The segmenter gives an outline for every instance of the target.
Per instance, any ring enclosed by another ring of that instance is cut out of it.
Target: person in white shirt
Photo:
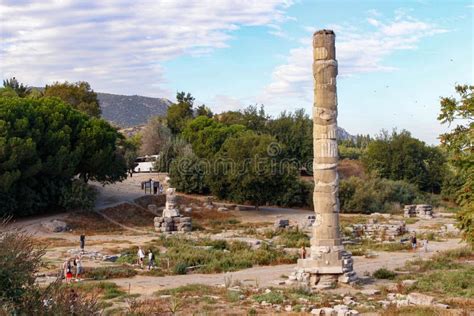
[[[143,270],[144,259],[145,257],[145,254],[142,248],[141,249],[140,245],[137,253],[138,259],[138,263]]]

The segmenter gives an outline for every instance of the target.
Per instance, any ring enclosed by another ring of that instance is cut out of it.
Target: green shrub
[[[373,277],[379,279],[389,279],[391,280],[395,278],[397,274],[394,272],[385,268],[380,268],[373,273]]]
[[[68,210],[89,210],[93,209],[97,195],[97,191],[92,187],[80,180],[74,180],[71,184],[66,186],[62,188],[59,202],[60,206],[61,206]]]
[[[281,304],[284,302],[285,298],[283,294],[278,292],[273,291],[264,294],[254,295],[253,298],[256,302],[260,303],[264,301],[271,304]]]
[[[188,265],[182,261],[174,266],[174,274],[182,275],[187,273],[187,271]]]
[[[416,199],[420,200],[424,200],[423,196],[415,186],[403,181],[395,181],[373,177],[368,179],[363,179],[356,177],[351,177],[341,181],[339,195],[341,206],[341,212],[352,213],[362,213],[385,212],[391,210],[394,204],[412,204]]]
[[[135,276],[138,273],[134,269],[126,266],[114,266],[110,267],[106,267],[86,268],[84,272],[84,277],[89,278],[96,280],[103,280],[115,278],[127,278]]]
[[[292,229],[288,230],[281,230],[281,231],[278,235],[277,245],[278,244],[288,248],[295,248],[303,246],[308,247],[310,246],[310,239],[306,233],[297,229]]]

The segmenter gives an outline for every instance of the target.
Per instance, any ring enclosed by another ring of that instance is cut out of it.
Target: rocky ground
[[[181,236],[189,239],[213,244],[217,240],[224,240],[230,245],[241,243],[248,245],[250,253],[257,251],[264,243],[276,244],[273,255],[286,256],[267,265],[255,265],[249,268],[231,268],[238,271],[211,273],[202,267],[187,267],[186,274],[176,275],[164,259],[159,262],[159,268],[151,273],[141,269],[128,260],[123,260],[123,254],[135,250],[137,246],[152,245],[161,253],[166,254],[166,241],[157,241],[160,235],[153,230],[153,215],[145,205],[154,201],[140,198],[143,194],[139,183],[150,178],[165,182],[165,174],[139,174],[121,183],[104,187],[96,186],[100,194],[95,212],[53,215],[16,221],[10,226],[25,229],[47,247],[44,270],[40,273],[38,281],[46,284],[55,278],[63,261],[78,254],[79,234],[86,233],[86,252],[83,259],[84,266],[91,271],[76,287],[93,286],[99,284],[92,279],[104,279],[120,294],[112,298],[102,299],[108,313],[119,314],[125,311],[136,313],[146,310],[150,313],[176,312],[184,315],[194,312],[237,314],[308,313],[320,315],[378,314],[382,315],[415,314],[419,312],[459,314],[474,307],[472,285],[459,285],[459,290],[426,290],[424,277],[433,271],[430,266],[437,268],[443,252],[464,247],[451,225],[454,221],[450,213],[444,213],[439,209],[435,210],[435,218],[408,220],[406,226],[408,232],[416,231],[419,235],[431,236],[427,252],[420,248],[413,252],[401,247],[385,247],[381,242],[376,245],[362,243],[364,256],[354,256],[354,268],[361,279],[358,285],[340,287],[313,295],[305,289],[288,285],[286,281],[296,264],[276,264],[295,257],[297,246],[290,240],[281,243],[284,233],[272,233],[276,221],[288,219],[291,227],[305,228],[312,211],[308,210],[263,207],[258,210],[229,204],[218,204],[206,208],[202,197],[182,196],[180,201],[193,219],[193,224],[201,229]],[[473,254],[457,254],[440,268],[448,272],[459,271],[468,275],[474,265]],[[341,222],[345,228],[354,223],[365,223],[374,217],[355,215],[341,215]],[[381,268],[395,274],[394,277],[380,278],[374,277]],[[428,262],[429,268],[419,269],[415,264],[407,268],[407,262]],[[390,220],[404,220],[402,215],[391,215]],[[206,245],[191,247],[208,249]],[[107,270],[121,272],[106,274]],[[290,236],[300,236],[299,231]],[[446,227],[453,231],[446,232]]]

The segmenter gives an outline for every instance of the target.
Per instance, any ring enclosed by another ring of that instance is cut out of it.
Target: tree
[[[0,98],[0,214],[27,215],[58,207],[64,189],[71,185],[74,177],[79,174],[85,180],[92,179],[105,183],[122,180],[125,176],[125,165],[115,146],[120,137],[119,133],[105,121],[87,116],[73,109],[57,98],[42,98],[38,99],[20,98]]]
[[[156,116],[149,119],[141,135],[141,140],[140,155],[152,155],[159,154],[162,150],[165,145],[171,140],[171,133],[170,128],[166,127],[161,117]]]
[[[31,89],[27,86],[20,83],[18,81],[15,77],[9,79],[3,80],[3,84],[4,88],[9,88],[14,91],[15,91],[16,95],[20,97],[25,97],[30,93]]]
[[[440,135],[441,144],[447,151],[449,155],[449,163],[454,167],[455,175],[460,183],[456,187],[456,201],[462,206],[462,210],[457,214],[458,226],[463,232],[463,238],[472,245],[474,246],[474,86],[470,85],[457,85],[455,89],[461,99],[457,100],[455,97],[442,97],[440,103],[442,109],[437,119],[443,124],[448,124],[450,127],[452,123],[457,122],[457,124],[450,132]]]
[[[204,194],[210,192],[205,182],[206,164],[190,150],[179,156],[171,162],[169,173],[171,180],[171,185],[181,192],[187,193]]]
[[[241,111],[232,111],[224,112],[216,116],[217,120],[222,123],[227,125],[231,125],[236,124],[245,126],[247,129],[252,130],[258,133],[267,133],[268,131],[267,125],[270,119],[270,118],[265,112],[263,105],[259,108],[255,105],[251,105]]]
[[[137,134],[124,139],[120,144],[121,151],[124,158],[127,169],[128,175],[132,178],[135,167],[138,165],[136,162],[141,145],[141,135],[137,133]]]
[[[183,138],[179,137],[173,137],[170,142],[166,143],[161,152],[159,158],[156,162],[154,168],[160,172],[170,172],[170,166],[174,159],[178,157],[188,155],[192,152],[192,148],[190,144],[186,142]]]
[[[209,109],[206,105],[202,104],[196,110],[196,116],[205,116],[209,118],[211,118],[213,117],[213,113],[210,108]]]
[[[270,120],[268,124],[268,129],[271,135],[272,135],[281,143],[285,145],[286,151],[285,156],[290,159],[295,159],[302,163],[306,163],[307,161],[312,160],[313,154],[313,139],[312,130],[313,122],[302,108],[301,110],[296,110],[294,114],[285,112],[282,112],[278,118],[274,120]]]
[[[269,149],[275,146],[283,146],[277,142],[275,138],[269,135],[259,135],[252,131],[246,131],[229,138],[225,141],[215,159],[212,166],[212,172],[210,172],[206,180],[210,187],[212,194],[224,199],[229,199],[238,203],[242,203],[247,202],[252,203],[257,207],[266,203],[270,203],[275,204],[277,198],[284,194],[289,183],[296,181],[297,172],[295,168],[281,164],[283,156],[278,152],[274,153]]]
[[[424,142],[412,137],[408,131],[397,132],[393,131],[391,135],[384,130],[380,136],[369,144],[362,158],[364,165],[370,172],[374,172],[379,176],[383,178],[395,180],[404,180],[417,185],[421,190],[436,193],[440,192],[445,170],[445,159],[442,153],[438,148],[427,146]]]
[[[235,124],[228,126],[225,125],[205,116],[200,116],[190,121],[189,120],[182,132],[182,137],[191,144],[196,155],[201,158],[212,158],[220,149],[222,145],[226,140],[228,138],[246,129],[244,126]]]
[[[124,158],[117,146],[119,142],[123,141],[124,136],[117,132],[117,130],[104,120],[95,118],[90,118],[80,132],[77,146],[81,149],[82,155],[81,159],[76,167],[76,171],[86,184],[90,180],[97,181],[106,184],[124,180],[126,178],[127,166]]]
[[[57,82],[52,85],[46,85],[44,93],[44,96],[49,97],[58,97],[62,100],[70,105],[74,108],[92,117],[100,118],[101,111],[97,94],[93,91],[88,83],[83,81],[74,83],[71,83],[67,82],[61,83]]]
[[[177,103],[172,105],[168,108],[166,117],[168,126],[172,133],[175,135],[180,134],[187,121],[193,117],[193,107],[194,99],[190,93],[178,92],[176,97]]]

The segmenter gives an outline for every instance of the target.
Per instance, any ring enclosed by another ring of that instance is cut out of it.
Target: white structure
[[[134,168],[134,172],[138,173],[143,172],[150,172],[154,171],[154,166],[155,162],[159,159],[159,155],[148,155],[141,157],[136,157],[138,158],[134,161],[138,165]]]

